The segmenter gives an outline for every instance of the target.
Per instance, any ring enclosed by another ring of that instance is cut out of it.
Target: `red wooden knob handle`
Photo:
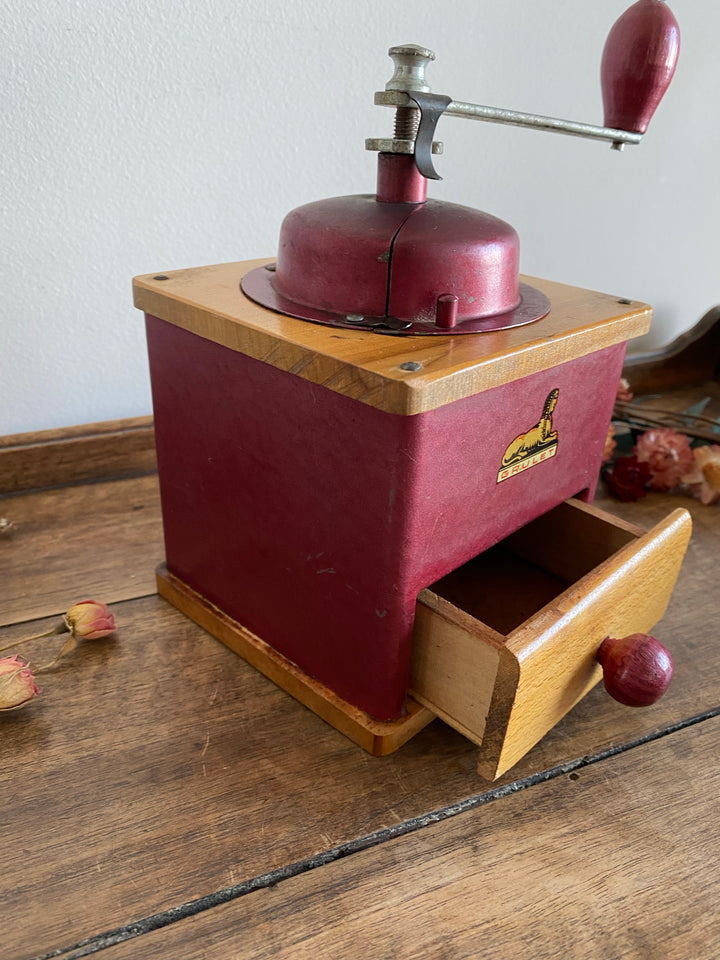
[[[672,679],[674,668],[672,657],[664,645],[652,636],[638,633],[622,638],[607,637],[600,646],[596,658],[603,668],[603,676],[606,689],[613,698],[623,704],[636,707],[651,705],[661,698],[667,689]]]
[[[680,33],[678,23],[666,3],[661,0],[638,0],[614,24],[607,39],[602,58],[601,77],[606,127],[644,133],[674,74],[680,48]]]

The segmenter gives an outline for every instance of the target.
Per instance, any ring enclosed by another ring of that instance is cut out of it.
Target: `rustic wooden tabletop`
[[[72,482],[72,470],[44,473],[42,445],[28,443],[15,456],[32,467],[44,488],[15,492],[0,499],[0,515],[13,521],[14,531],[0,538],[0,646],[49,628],[71,604],[89,597],[111,604],[119,626],[114,636],[85,642],[40,679],[41,695],[21,710],[0,714],[2,957],[12,960],[48,957],[77,958],[105,950],[109,960],[155,958],[355,957],[360,958],[677,958],[707,960],[720,956],[718,920],[720,840],[718,738],[720,731],[719,592],[720,508],[703,506],[687,497],[656,494],[627,506],[600,498],[602,507],[647,527],[681,504],[693,513],[694,534],[669,611],[656,631],[673,651],[677,676],[663,700],[644,711],[622,707],[597,687],[509,773],[492,785],[477,778],[475,747],[437,720],[392,756],[375,760],[293,700],[155,594],[154,569],[164,554],[156,475]],[[43,660],[52,638],[38,641],[22,652]]]

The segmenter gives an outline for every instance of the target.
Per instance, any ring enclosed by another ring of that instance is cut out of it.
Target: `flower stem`
[[[18,646],[31,641],[67,632],[68,628],[64,623],[62,623],[57,625],[53,628],[43,633],[29,637],[24,638],[15,641],[0,648],[0,653],[1,653]]]
[[[73,650],[77,645],[77,638],[71,633],[66,639],[62,647],[54,659],[43,664],[31,667],[35,673],[44,672],[54,667],[63,656]]]

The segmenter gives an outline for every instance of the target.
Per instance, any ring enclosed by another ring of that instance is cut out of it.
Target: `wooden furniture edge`
[[[677,507],[648,531],[636,526],[636,536],[592,570],[592,578],[603,584],[610,584],[633,557],[652,553],[656,544],[666,544],[668,540],[677,538],[678,545],[682,548],[678,564],[678,571],[692,532],[692,516],[686,508]],[[595,592],[598,588],[589,584],[585,576],[576,583],[572,584],[548,605],[553,611],[553,616],[563,617],[581,607],[589,592]],[[521,661],[532,653],[535,641],[528,643],[523,625],[507,636],[506,645]],[[608,523],[625,531],[631,526],[621,519],[598,508],[591,507],[597,514],[606,518]],[[669,593],[664,605],[669,602]]]
[[[231,618],[174,575],[162,564],[156,570],[158,593],[191,619],[239,655],[261,673],[340,732],[374,756],[385,756],[395,751],[433,720],[436,715],[409,697],[406,704],[407,715],[396,721],[377,721],[344,700],[321,683],[307,674],[268,644]]]
[[[689,388],[710,380],[720,381],[720,305],[712,308],[691,328],[678,336],[670,343],[655,351],[627,355],[623,372],[635,394],[662,393],[670,389]]]
[[[82,481],[128,477],[157,471],[152,415],[40,431],[0,436],[0,495]],[[709,380],[720,381],[720,305],[709,310],[696,325],[659,350],[627,356],[623,372],[637,395],[696,385]],[[410,395],[402,412],[411,413],[420,412],[420,406]],[[256,346],[251,353],[268,362],[273,360],[263,355],[263,348]],[[144,287],[138,282],[135,297],[141,300],[145,296]],[[382,400],[371,404],[383,408]]]
[[[589,503],[574,497],[568,499],[558,506],[561,508],[569,506],[580,513],[587,514],[610,523],[619,531],[623,531],[629,534],[633,537],[640,537],[647,533],[644,528],[624,518],[608,512],[597,506],[593,503]]]
[[[531,277],[521,278],[559,294],[558,311],[566,310],[575,325],[559,331],[547,330],[529,341],[524,339],[533,323],[510,330],[465,336],[391,337],[365,331],[346,331],[285,317],[240,297],[239,282],[243,274],[274,259],[262,259],[144,275],[133,278],[134,305],[145,313],[228,348],[387,412],[408,416],[424,412],[643,335],[649,328],[652,309],[648,304],[617,300],[610,295]],[[561,299],[583,296],[591,311],[600,303],[625,303],[624,312],[587,322],[577,319],[578,307]],[[338,355],[338,341],[348,341],[351,335],[362,348],[358,354]],[[410,358],[424,365],[420,371],[404,371],[399,365]],[[484,355],[463,341],[474,341],[490,347]],[[214,279],[207,291],[203,286],[203,273]],[[380,357],[370,359],[380,341],[384,341]],[[226,273],[234,269],[232,292]],[[192,294],[196,282],[200,292]]]
[[[11,493],[92,480],[117,479],[151,473],[157,470],[153,416],[143,416],[42,431],[9,435],[0,437],[0,494]]]

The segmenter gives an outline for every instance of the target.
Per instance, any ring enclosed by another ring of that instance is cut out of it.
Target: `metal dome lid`
[[[549,299],[537,290],[519,282],[519,239],[513,227],[486,213],[453,203],[425,199],[425,178],[418,174],[411,156],[379,154],[378,194],[329,198],[294,209],[283,221],[276,264],[252,271],[242,279],[242,290],[252,299],[276,311],[302,319],[342,327],[411,335],[475,333],[528,323],[549,312]]]
[[[602,80],[606,112],[605,127],[452,100],[449,96],[432,94],[425,80],[425,68],[435,57],[429,49],[411,43],[389,48],[395,69],[384,90],[375,94],[375,103],[396,109],[394,138],[366,140],[366,148],[379,152],[377,194],[326,199],[297,208],[283,220],[277,263],[251,271],[240,283],[249,298],[278,312],[318,323],[397,334],[459,334],[496,330],[531,322],[547,315],[551,303],[540,291],[519,282],[519,242],[515,229],[495,217],[457,204],[426,199],[427,179],[440,179],[433,166],[433,154],[442,152],[442,144],[433,140],[438,119],[445,114],[607,141],[616,149],[640,142],[651,117],[672,78],[679,49],[679,28],[667,5],[659,0],[638,0],[613,26],[603,55]]]

